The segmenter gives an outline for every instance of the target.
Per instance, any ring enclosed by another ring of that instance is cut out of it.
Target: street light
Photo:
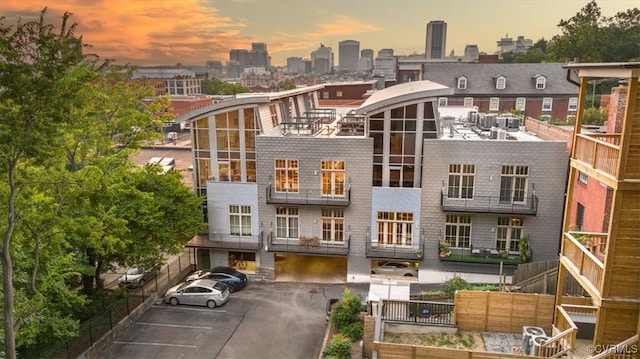
[[[592,108],[595,107],[595,91],[596,85],[601,83],[602,80],[591,80],[588,82],[592,84]]]

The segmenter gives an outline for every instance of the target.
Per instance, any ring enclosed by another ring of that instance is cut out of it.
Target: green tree
[[[248,93],[252,91],[249,88],[238,84],[233,84],[228,82],[213,78],[204,80],[203,85],[203,93],[210,95],[234,95],[240,93]]]
[[[0,194],[4,205],[1,213],[5,219],[0,226],[0,232],[3,238],[0,249],[3,271],[4,350],[7,358],[16,358],[16,334],[22,323],[14,319],[16,292],[22,292],[22,287],[14,291],[14,268],[13,255],[20,255],[21,248],[12,248],[15,228],[19,225],[24,206],[34,202],[21,203],[20,191],[32,185],[21,172],[22,166],[48,163],[52,152],[56,153],[56,141],[49,140],[59,135],[61,126],[70,121],[73,108],[76,104],[76,95],[84,85],[96,78],[95,63],[83,55],[84,42],[74,35],[76,24],[68,25],[70,14],[64,13],[59,31],[44,21],[46,8],[38,20],[21,22],[14,26],[0,23],[0,78],[1,89],[0,94],[0,173],[3,178]]]
[[[278,83],[278,87],[282,90],[291,90],[296,88],[297,87],[295,83],[296,82],[290,81],[292,80],[288,80],[286,81],[282,81]]]
[[[561,30],[561,34],[553,36],[547,47],[547,60],[552,61],[568,61],[577,58],[582,62],[602,62],[629,61],[638,58],[640,53],[640,10],[636,8],[630,9],[625,12],[621,12],[610,18],[602,16],[601,11],[595,0],[592,0],[575,15],[567,20],[561,20],[558,25]]]

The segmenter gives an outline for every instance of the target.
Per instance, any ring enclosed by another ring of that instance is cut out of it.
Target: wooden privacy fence
[[[517,354],[500,353],[481,351],[477,351],[458,349],[442,348],[390,343],[384,342],[374,342],[373,347],[377,352],[377,359],[468,359],[483,359],[522,358],[524,356]]]
[[[455,316],[454,320],[459,330],[470,331],[488,331],[499,332],[522,333],[522,326],[534,326],[541,327],[547,332],[551,332],[554,310],[554,296],[521,293],[488,292],[472,291],[457,291],[455,295]]]

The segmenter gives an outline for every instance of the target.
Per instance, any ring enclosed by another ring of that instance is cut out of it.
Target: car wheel
[[[405,277],[413,277],[413,274],[409,273],[405,273],[404,276]]]
[[[231,293],[235,292],[235,288],[233,286],[229,285],[228,288],[229,288],[229,292]]]
[[[207,307],[211,308],[215,308],[217,306],[215,301],[214,300],[211,300],[207,301]]]
[[[174,306],[179,304],[179,302],[177,298],[173,297],[171,299],[170,297],[169,303]]]

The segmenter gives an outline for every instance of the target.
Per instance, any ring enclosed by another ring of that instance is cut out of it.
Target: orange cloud
[[[317,24],[318,31],[304,34],[301,37],[317,39],[330,36],[351,36],[364,33],[377,32],[383,31],[384,29],[376,25],[367,23],[361,20],[343,15],[336,15],[331,23]]]

